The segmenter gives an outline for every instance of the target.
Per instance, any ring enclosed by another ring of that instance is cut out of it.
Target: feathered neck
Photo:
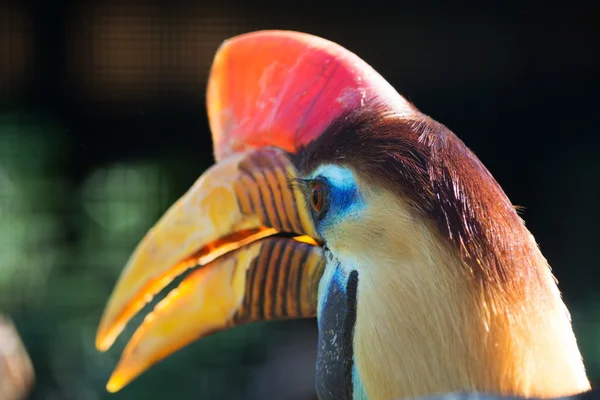
[[[355,362],[370,399],[392,399],[463,390],[474,390],[509,395],[555,397],[586,391],[590,387],[566,310],[547,264],[539,252],[535,254],[538,279],[495,283],[491,284],[474,276],[459,255],[435,229],[435,225],[414,216],[407,203],[401,205],[394,195],[379,191],[368,200],[371,213],[355,231],[349,225],[344,228],[356,236],[346,247],[340,243],[331,250],[339,254],[351,254],[359,269],[358,304],[355,334]],[[385,228],[376,235],[363,227],[377,223]],[[393,225],[382,221],[397,221]]]
[[[368,106],[340,118],[320,137],[298,153],[297,165],[306,171],[323,162],[342,164],[352,168],[361,177],[370,216],[359,224],[342,227],[348,239],[328,246],[340,257],[348,256],[359,262],[358,306],[355,336],[356,363],[370,398],[381,399],[422,395],[459,390],[475,390],[514,395],[548,397],[573,394],[590,388],[568,315],[549,267],[532,237],[502,189],[475,155],[447,128],[415,110],[413,115],[397,116],[376,105]]]

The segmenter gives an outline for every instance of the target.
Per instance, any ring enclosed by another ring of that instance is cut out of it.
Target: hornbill
[[[320,399],[390,399],[453,392],[483,392],[500,395],[548,398],[571,395],[591,389],[568,314],[547,261],[506,195],[478,158],[446,127],[422,113],[361,58],[335,43],[304,33],[285,31],[258,31],[225,40],[215,55],[207,87],[207,107],[216,161],[164,215],[136,247],[110,298],[97,331],[96,347],[105,352],[132,317],[175,277],[196,266],[187,277],[154,308],[130,339],[106,388],[116,392],[158,361],[199,338],[238,325],[265,320],[317,317],[319,334],[315,386]]]

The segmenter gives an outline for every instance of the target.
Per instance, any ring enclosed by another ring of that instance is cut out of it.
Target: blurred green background
[[[108,1],[8,1],[0,4],[0,311],[13,318],[35,365],[36,383],[31,399],[312,399],[317,327],[313,320],[252,325],[211,336],[166,359],[116,395],[105,393],[104,386],[121,350],[142,317],[136,318],[110,351],[102,355],[94,349],[95,330],[105,302],[133,247],[164,211],[214,162],[204,105],[206,79],[213,54],[224,38],[258,29],[290,29],[306,31],[336,41],[364,58],[421,110],[448,126],[472,148],[495,176],[514,203],[524,207],[523,216],[553,268],[568,303],[590,378],[600,381],[600,327],[597,240],[600,163],[598,125],[599,51],[592,39],[597,28],[590,8],[543,9],[524,3],[493,2],[469,8],[449,8],[445,2],[395,2],[392,8],[378,1],[326,6],[315,2],[172,2]]]

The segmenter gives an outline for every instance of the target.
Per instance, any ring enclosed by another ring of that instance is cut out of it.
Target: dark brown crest
[[[520,217],[500,186],[480,161],[456,135],[443,125],[418,112],[408,118],[391,114],[384,106],[370,105],[339,118],[318,138],[297,154],[297,162],[301,169],[308,171],[325,162],[351,166],[361,175],[371,177],[397,193],[409,199],[416,211],[434,220],[442,235],[454,245],[473,272],[487,283],[496,283],[521,286],[518,282],[538,275],[540,252]]]

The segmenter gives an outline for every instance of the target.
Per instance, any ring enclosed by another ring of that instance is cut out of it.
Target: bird
[[[420,111],[364,60],[339,44],[302,31],[268,30],[245,33],[224,41],[216,52],[208,78],[206,101],[215,161],[144,236],[131,255],[105,307],[96,335],[96,349],[107,351],[130,319],[179,275],[186,273],[184,280],[155,306],[133,334],[107,384],[108,392],[118,391],[153,365],[196,340],[243,324],[282,319],[317,318],[318,334],[315,389],[319,399],[367,399],[434,398],[445,393],[460,393],[527,398],[558,398],[588,392],[591,388],[567,309],[549,265],[525,223],[497,181],[468,146],[446,126]]]

